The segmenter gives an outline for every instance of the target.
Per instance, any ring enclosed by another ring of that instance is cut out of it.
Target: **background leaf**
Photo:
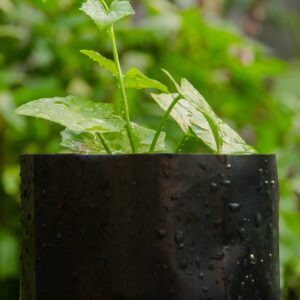
[[[125,123],[121,118],[113,114],[113,108],[111,104],[98,103],[73,96],[69,96],[64,98],[57,97],[53,98],[47,98],[33,101],[25,104],[16,110],[18,114],[45,119],[59,124],[71,130],[78,132],[88,131],[103,132],[112,132],[121,130]]]

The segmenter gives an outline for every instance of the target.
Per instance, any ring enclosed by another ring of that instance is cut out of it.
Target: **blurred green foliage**
[[[230,22],[211,12],[193,5],[181,5],[185,1],[177,1],[177,6],[165,0],[132,1],[138,13],[131,20],[122,22],[117,27],[122,63],[125,70],[130,66],[138,67],[149,75],[162,81],[166,79],[159,68],[163,67],[171,71],[177,78],[186,77],[204,94],[218,114],[238,130],[244,138],[262,153],[277,152],[281,184],[281,268],[283,299],[300,299],[300,162],[299,158],[300,138],[300,64],[295,61],[285,63],[269,55],[267,49],[256,41],[246,37]],[[46,153],[59,152],[59,127],[40,120],[27,119],[14,115],[14,108],[28,101],[42,97],[61,96],[73,94],[112,102],[119,108],[119,96],[115,90],[110,76],[78,52],[82,49],[91,49],[99,51],[109,57],[111,52],[109,43],[105,36],[100,34],[90,20],[78,10],[81,0],[51,0],[45,5],[39,0],[0,0],[0,299],[18,299],[19,181],[18,157],[20,153]],[[129,97],[133,119],[141,124],[157,127],[162,113],[144,92],[131,91]],[[171,119],[168,123],[168,131],[172,133],[168,142],[175,143],[182,133]]]

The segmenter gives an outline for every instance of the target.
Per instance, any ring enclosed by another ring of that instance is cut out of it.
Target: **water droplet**
[[[157,232],[157,237],[158,239],[162,239],[166,238],[167,234],[167,230],[163,229],[158,229]]]
[[[203,171],[207,171],[207,167],[205,163],[201,162],[199,164],[198,162],[199,169],[200,167]]]
[[[238,203],[229,203],[229,207],[231,211],[235,212],[239,211],[239,210],[241,207],[242,206]]]
[[[217,183],[214,182],[210,184],[210,189],[212,192],[216,192],[218,188],[218,187]]]
[[[206,287],[204,287],[203,290],[204,293],[207,293],[208,292],[208,288]]]
[[[215,227],[217,227],[221,225],[222,223],[223,222],[221,218],[218,218],[220,219],[216,220],[214,224],[215,224]]]
[[[182,259],[180,262],[180,268],[182,269],[186,269],[188,264],[186,259]]]
[[[224,257],[225,256],[223,251],[221,250],[223,249],[218,249],[212,257],[212,259],[218,260],[222,260]]]
[[[249,260],[250,264],[255,265],[257,261],[254,255],[255,254],[250,254]]]
[[[212,213],[210,210],[207,210],[205,214],[207,216],[205,217],[210,217]]]
[[[257,227],[260,227],[262,224],[262,217],[260,213],[257,213],[255,217],[255,223]]]
[[[227,170],[228,169],[231,169],[232,167],[232,165],[230,163],[226,165]]]
[[[171,200],[174,201],[176,201],[178,198],[179,197],[174,194],[171,195]]]
[[[198,278],[203,279],[204,279],[204,273],[199,273]]]
[[[240,236],[243,241],[245,239],[245,235],[246,231],[245,228],[241,227],[239,230]]]
[[[197,256],[195,260],[195,263],[198,268],[202,267],[201,266],[201,260],[199,256]]]
[[[231,182],[230,180],[224,180],[223,183],[224,186],[230,186]]]
[[[177,230],[179,231],[176,231],[174,238],[174,239],[176,243],[180,243],[184,241],[184,234],[182,230]]]

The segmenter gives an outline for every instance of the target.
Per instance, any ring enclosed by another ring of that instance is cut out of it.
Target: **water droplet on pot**
[[[255,217],[255,223],[257,227],[260,227],[262,224],[262,217],[260,213],[257,213]]]
[[[257,261],[254,255],[255,254],[250,254],[249,260],[250,264],[255,265]]]
[[[170,198],[171,198],[172,201],[176,201],[178,198],[179,197],[174,194],[172,194]]]
[[[165,229],[158,229],[157,232],[157,238],[161,240],[165,238],[167,235],[167,230]]]
[[[230,180],[224,180],[223,183],[223,185],[228,186],[230,186],[231,182]]]
[[[199,164],[198,162],[199,169],[200,167],[203,171],[207,171],[207,167],[205,163],[201,162]]]
[[[205,214],[207,216],[205,217],[210,217],[212,213],[210,210],[207,210]]]
[[[210,184],[210,189],[212,192],[216,192],[218,188],[218,187],[217,183],[214,182]]]
[[[216,220],[214,224],[215,224],[215,227],[217,227],[221,225],[222,223],[222,219],[220,218]]]
[[[227,169],[231,169],[232,167],[232,165],[230,163],[226,165]]]
[[[180,243],[183,242],[184,238],[184,234],[182,230],[179,230],[175,232],[175,234],[174,239],[176,243]]]
[[[182,259],[180,262],[180,268],[182,269],[186,269],[188,264],[186,259]]]
[[[238,203],[229,203],[229,207],[231,211],[235,212],[239,211],[239,210],[241,207],[242,206]]]
[[[163,229],[158,229],[157,232],[157,237],[158,239],[162,239],[166,238],[167,234],[167,230]]]
[[[197,256],[195,260],[195,263],[198,268],[202,267],[201,266],[201,260],[199,256]]]
[[[198,277],[201,279],[204,279],[204,273],[199,273]]]
[[[243,241],[245,239],[245,235],[246,231],[245,228],[241,227],[239,230],[240,236]]]
[[[212,257],[212,259],[218,260],[222,260],[224,257],[225,256],[223,251],[221,250],[223,249],[218,249]]]

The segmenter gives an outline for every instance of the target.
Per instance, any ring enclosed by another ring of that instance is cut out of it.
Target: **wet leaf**
[[[181,95],[182,97],[174,108],[171,115],[181,128],[186,134],[192,133],[206,144],[213,152],[223,154],[250,154],[256,152],[253,147],[247,145],[243,139],[232,129],[229,126],[216,116],[212,109],[205,99],[192,85],[188,80],[182,79],[180,86],[166,70],[165,72],[175,84],[178,94],[153,94],[152,96],[157,103],[166,111],[176,96]]]
[[[148,89],[146,88],[153,89],[157,89],[163,92],[168,92],[168,88],[163,84],[156,80],[150,78],[145,75],[137,69],[135,68],[131,68],[127,73],[125,76],[124,81],[125,81],[125,85],[127,88],[142,89]]]
[[[100,139],[95,133],[86,133],[88,132],[77,133],[68,129],[65,129],[65,130],[61,132],[62,141],[61,142],[61,146],[70,149],[72,152],[86,154],[106,153],[106,152]]]
[[[201,140],[208,146],[212,149],[216,148],[215,138],[210,128],[210,124],[202,113],[193,107],[188,101],[184,99],[180,99],[170,114],[175,121],[176,121],[186,135],[193,134],[199,138],[201,135]],[[153,99],[157,102],[162,109],[166,111],[173,101],[180,94],[152,94]]]
[[[96,133],[77,133],[73,131],[66,129],[61,133],[62,137],[62,141],[61,145],[66,148],[77,153],[96,154],[106,154],[106,151],[99,137]],[[124,128],[121,132],[115,133],[107,133],[103,134],[103,136],[109,145],[111,150],[112,150],[113,154],[124,154],[131,153],[131,148],[127,133]],[[151,143],[155,134],[155,131],[136,124],[132,122],[134,141],[136,145],[137,153],[147,153],[149,149]],[[165,150],[165,133],[162,133],[158,141],[155,151],[157,152],[161,152]]]
[[[80,52],[92,59],[92,60],[97,62],[99,65],[101,67],[112,73],[115,76],[119,75],[118,74],[117,67],[114,61],[111,60],[106,58],[99,53],[95,51],[89,50],[81,50]]]
[[[118,132],[124,127],[125,123],[120,117],[114,115],[112,104],[98,103],[73,96],[69,96],[67,97],[63,97],[47,98],[33,101],[23,105],[16,110],[18,114],[40,118],[54,122],[66,127],[71,130],[77,132],[89,131],[100,132]]]
[[[108,27],[119,20],[120,20],[127,16],[134,14],[134,11],[128,1],[113,1],[111,5],[107,11],[101,2],[97,0],[88,0],[82,5],[81,10],[84,12],[95,22],[98,27],[102,30]]]

